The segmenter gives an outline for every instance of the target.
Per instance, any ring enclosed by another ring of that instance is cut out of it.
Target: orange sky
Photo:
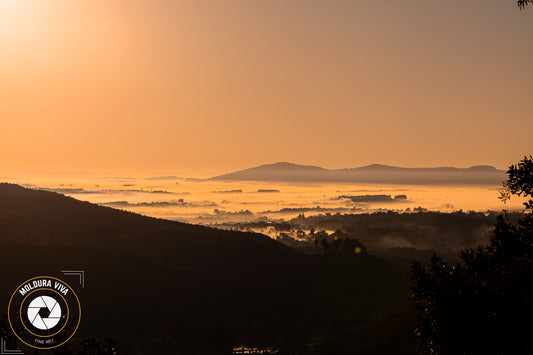
[[[487,163],[503,169],[533,151],[533,70],[530,63],[533,56],[533,9],[519,11],[511,0],[382,1],[334,0],[224,0],[159,1],[120,0],[0,0],[0,164],[2,171],[85,171],[99,173],[209,175],[276,161],[288,161],[334,168],[353,167],[376,163],[406,166],[467,166]]]

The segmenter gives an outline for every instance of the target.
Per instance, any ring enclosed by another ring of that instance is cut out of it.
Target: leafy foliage
[[[512,195],[525,196],[533,196],[533,158],[530,154],[529,159],[527,156],[517,164],[511,166],[507,172],[509,177],[503,184],[505,188],[501,193],[501,198],[505,203]],[[533,204],[531,199],[524,203],[527,209],[533,209]]]
[[[524,354],[533,352],[533,326],[530,320],[533,315],[533,216],[530,212],[533,208],[533,159],[526,157],[517,165],[511,166],[508,171],[509,179],[503,184],[507,188],[505,198],[515,195],[531,198],[526,204],[526,212],[516,224],[510,223],[504,215],[499,216],[488,246],[462,251],[462,263],[450,265],[434,254],[428,268],[414,261],[412,268],[411,296],[418,313],[418,323],[417,334],[421,340],[420,351],[430,354]]]
[[[518,7],[522,9],[523,8],[524,8],[532,3],[533,3],[533,0],[518,0],[517,3]]]

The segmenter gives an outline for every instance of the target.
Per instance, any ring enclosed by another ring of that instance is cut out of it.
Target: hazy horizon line
[[[235,172],[259,167],[280,164],[286,164],[309,167],[315,167],[333,171],[347,169],[354,169],[375,166],[382,166],[411,169],[428,169],[447,168],[466,169],[476,167],[491,167],[498,170],[507,171],[508,167],[503,168],[490,164],[478,164],[466,166],[446,165],[435,165],[431,166],[425,165],[396,165],[377,163],[363,165],[339,167],[331,167],[315,164],[303,164],[280,160],[280,161],[267,162],[233,169],[197,169],[193,170],[187,169],[182,169],[180,174],[180,169],[156,170],[152,172],[140,171],[136,172],[132,171],[114,171],[107,170],[103,171],[91,170],[67,170],[63,169],[53,170],[42,170],[38,169],[5,171],[0,174],[0,179],[6,178],[14,174],[19,175],[23,174],[34,175],[55,176],[59,175],[70,176],[92,176],[99,179],[126,179],[130,178],[141,179],[147,179],[161,177],[190,178],[197,179],[206,179]]]

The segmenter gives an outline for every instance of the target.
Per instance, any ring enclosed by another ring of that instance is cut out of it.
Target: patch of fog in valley
[[[41,178],[12,178],[10,182],[18,183],[30,188],[51,190],[77,199],[134,212],[150,216],[200,224],[209,224],[225,222],[243,222],[257,220],[290,220],[302,213],[307,216],[331,213],[362,213],[391,210],[396,211],[416,211],[420,207],[424,210],[450,212],[459,210],[470,211],[500,210],[504,208],[509,210],[522,208],[520,201],[510,201],[504,206],[499,199],[498,186],[471,187],[408,186],[388,185],[355,185],[335,183],[321,184],[314,183],[310,184],[274,184],[247,182],[215,182],[188,180],[183,178],[170,176],[157,178],[137,179],[130,177],[86,177],[80,178],[62,178],[55,181],[53,177]],[[349,196],[386,195],[391,196],[391,201],[351,201]],[[405,195],[405,200],[394,200],[397,195]]]

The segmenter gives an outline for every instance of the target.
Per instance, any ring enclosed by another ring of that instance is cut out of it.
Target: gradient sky
[[[533,9],[518,11],[514,0],[387,0],[383,1],[333,0],[242,0],[144,1],[0,0],[0,164],[2,171],[87,171],[99,173],[210,175],[277,161],[288,161],[334,168],[353,167],[376,163],[406,166],[468,166],[487,163],[503,169],[533,151],[533,40]]]

